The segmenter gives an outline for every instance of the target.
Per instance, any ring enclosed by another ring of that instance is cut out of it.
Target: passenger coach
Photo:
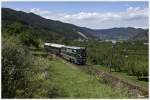
[[[61,49],[64,45],[57,44],[51,43],[46,43],[45,42],[44,47],[47,51],[52,53],[53,54],[60,56]]]

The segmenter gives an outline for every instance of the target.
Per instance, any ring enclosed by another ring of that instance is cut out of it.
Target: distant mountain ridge
[[[77,26],[72,24],[62,22],[49,19],[46,19],[33,13],[26,13],[22,11],[16,11],[12,9],[8,8],[2,8],[2,30],[7,28],[11,29],[10,26],[11,24],[12,26],[18,23],[21,25],[22,30],[26,31],[29,29],[31,29],[33,33],[37,35],[46,41],[49,40],[55,40],[56,38],[73,39],[91,39],[110,40],[124,40],[139,39],[141,38],[143,40],[148,39],[148,30],[143,29],[139,29],[130,27],[126,28],[121,28],[103,29],[98,29],[98,30],[82,27]]]
[[[142,41],[142,39],[147,40],[148,38],[148,30],[146,29],[136,28],[130,27],[126,27],[128,28],[116,28],[106,29],[102,29],[96,30],[96,32],[95,36],[100,37],[98,38],[102,39],[106,40],[104,39],[110,40],[108,39],[115,40],[131,40],[131,39],[135,40],[137,39],[136,37],[142,36],[141,39]],[[139,37],[138,40],[140,40]]]

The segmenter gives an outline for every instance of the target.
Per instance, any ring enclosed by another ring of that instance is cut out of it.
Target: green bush
[[[45,57],[38,56],[34,56],[32,55],[27,47],[23,47],[19,39],[13,36],[9,37],[7,35],[7,39],[6,37],[2,39],[2,98],[35,98],[62,97],[66,97],[66,95],[64,94],[62,89],[55,85],[52,85],[51,82],[51,67],[49,63],[49,58]]]
[[[24,87],[26,82],[25,77],[24,69],[26,69],[29,64],[30,66],[30,62],[28,62],[27,57],[27,53],[23,47],[21,47],[19,40],[14,37],[9,37],[11,38],[3,38],[2,41],[2,97],[5,98],[10,98],[15,97],[17,89],[18,90],[22,91],[22,90]]]
[[[27,32],[22,32],[19,36],[19,38],[23,44],[27,46],[31,46],[31,45],[37,48],[39,47],[40,43],[40,39],[37,37]]]

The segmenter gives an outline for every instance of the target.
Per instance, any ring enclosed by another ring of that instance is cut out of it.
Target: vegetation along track
[[[95,75],[98,79],[102,79],[104,83],[105,82],[106,84],[110,84],[113,88],[122,88],[126,89],[126,90],[129,94],[137,96],[139,98],[148,98],[148,90],[145,89],[139,86],[129,83],[128,82],[121,79],[106,72],[102,71],[99,70],[95,68],[91,65],[79,65],[73,64],[69,62],[63,60],[64,63],[73,65],[80,68],[82,70],[88,73],[88,74]],[[62,59],[61,57],[60,59]]]

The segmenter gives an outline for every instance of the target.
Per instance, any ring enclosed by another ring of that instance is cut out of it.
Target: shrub
[[[25,78],[25,74],[23,69],[24,69],[28,68],[27,67],[30,63],[26,61],[28,61],[26,57],[27,57],[27,53],[21,46],[19,40],[14,37],[9,37],[11,38],[3,38],[2,41],[2,97],[5,98],[10,98],[15,97],[16,91],[18,90],[22,91],[22,89],[24,86],[26,82]]]
[[[39,56],[33,56],[27,48],[22,46],[21,43],[18,38],[11,36],[12,37],[3,38],[2,41],[2,98],[39,98],[58,97],[65,97],[68,95],[67,94],[63,92],[63,91],[60,87],[51,84],[51,68],[49,65],[49,60],[48,56],[47,58]]]
[[[39,38],[35,36],[30,33],[26,32],[22,32],[19,36],[20,39],[23,44],[27,46],[31,46],[31,45],[37,48],[39,47],[40,43],[40,39]]]

